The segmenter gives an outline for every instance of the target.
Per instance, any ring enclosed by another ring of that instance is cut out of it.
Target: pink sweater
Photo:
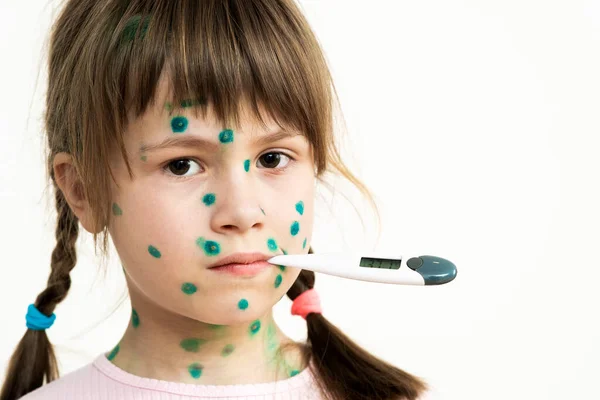
[[[194,399],[267,400],[275,399],[280,400],[294,400],[298,399],[315,400],[321,400],[314,378],[309,369],[305,369],[295,376],[277,382],[254,384],[226,385],[200,385],[165,381],[135,376],[117,367],[106,358],[105,354],[101,354],[91,363],[41,387],[21,398],[23,400],[116,400],[124,399],[139,400],[183,400]]]

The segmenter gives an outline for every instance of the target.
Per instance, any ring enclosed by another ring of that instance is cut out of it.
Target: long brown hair
[[[169,72],[173,109],[185,106],[189,99],[196,99],[194,111],[206,115],[209,103],[222,126],[238,126],[241,100],[248,101],[257,120],[262,122],[261,107],[281,126],[291,127],[303,133],[311,143],[318,179],[328,172],[337,173],[353,184],[377,207],[370,192],[343,163],[334,137],[333,114],[339,103],[322,48],[294,0],[67,0],[51,30],[48,65],[48,86],[44,119],[47,138],[46,167],[54,189],[57,214],[56,245],[51,258],[51,270],[46,288],[37,297],[35,305],[43,314],[50,315],[67,294],[70,287],[70,272],[76,264],[75,242],[78,236],[78,221],[57,185],[52,166],[54,156],[61,151],[70,154],[81,183],[81,191],[93,212],[94,246],[98,246],[98,235],[102,233],[101,254],[106,256],[111,205],[109,155],[118,150],[132,175],[122,136],[129,121],[143,114],[154,101],[158,82],[164,72]],[[308,341],[303,345],[305,361],[309,361],[324,396],[333,399],[415,399],[429,387],[425,382],[377,358],[361,348],[319,314],[308,314]],[[59,374],[55,354],[45,332],[27,329],[10,361],[0,400],[14,400],[57,378]],[[287,293],[291,300],[314,285],[314,273],[304,270]]]

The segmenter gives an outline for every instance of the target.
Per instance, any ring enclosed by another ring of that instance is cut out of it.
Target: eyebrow
[[[214,152],[220,145],[218,142],[212,141],[196,136],[186,135],[181,136],[172,136],[157,144],[142,144],[140,147],[140,153],[146,153],[156,151],[172,147],[201,147]],[[298,133],[292,133],[287,131],[279,130],[279,131],[262,136],[253,140],[254,143],[259,146],[287,138],[299,135]]]

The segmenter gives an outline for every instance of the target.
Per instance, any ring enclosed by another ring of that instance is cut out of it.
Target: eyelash
[[[168,176],[176,180],[180,180],[191,179],[191,176],[180,176],[173,174],[168,171],[168,167],[171,163],[175,161],[188,160],[193,161],[197,163],[202,166],[200,161],[192,157],[179,157],[168,161],[162,166],[161,170]],[[269,151],[269,152],[262,154],[259,158],[264,156],[268,154],[278,154],[283,155],[289,158],[289,161],[285,167],[273,168],[264,168],[269,170],[276,171],[275,173],[281,173],[285,171],[295,160],[292,156],[284,152],[278,151]]]

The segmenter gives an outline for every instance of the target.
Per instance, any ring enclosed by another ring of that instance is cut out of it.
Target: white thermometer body
[[[450,282],[454,279],[457,273],[455,265],[449,261],[435,256],[422,256],[410,258],[407,262],[403,262],[402,257],[398,255],[388,257],[380,255],[351,255],[330,253],[322,254],[305,254],[283,255],[275,256],[266,261],[272,264],[305,269],[326,274],[350,279],[382,283],[425,286],[430,285],[438,285]]]

